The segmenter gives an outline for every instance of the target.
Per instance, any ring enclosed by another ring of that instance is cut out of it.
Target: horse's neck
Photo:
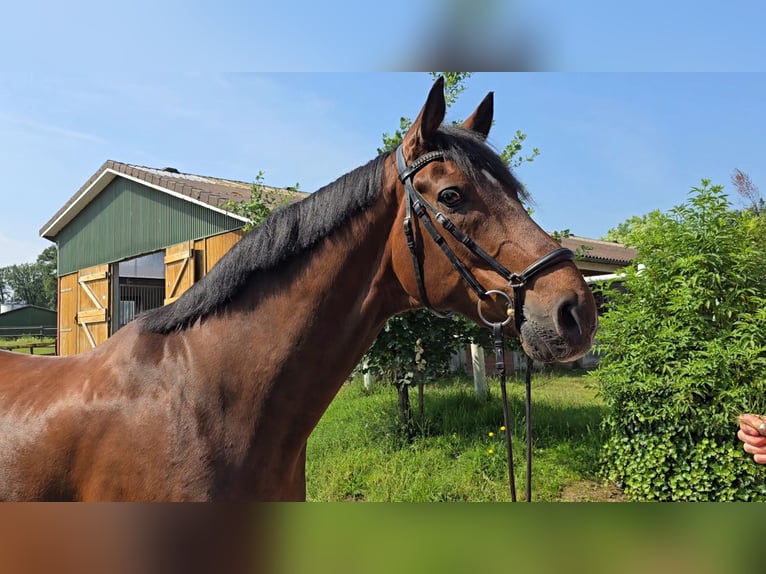
[[[396,201],[382,199],[364,213],[356,216],[307,253],[269,275],[253,279],[249,290],[222,316],[206,321],[199,329],[202,340],[207,342],[207,366],[209,377],[228,387],[226,394],[242,401],[242,409],[252,409],[249,415],[257,434],[268,435],[268,440],[287,450],[292,450],[304,442],[343,382],[372,343],[388,317],[407,306],[407,298],[396,281],[391,266],[388,242],[397,214]]]

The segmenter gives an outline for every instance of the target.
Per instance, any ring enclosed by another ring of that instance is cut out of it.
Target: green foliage
[[[435,82],[440,77],[444,77],[445,83],[445,100],[447,108],[451,107],[454,104],[465,89],[465,83],[471,76],[473,72],[429,72]]]
[[[476,336],[481,336],[476,327],[461,318],[453,317],[442,319],[425,310],[402,313],[388,321],[383,331],[372,345],[363,362],[363,370],[372,372],[378,377],[390,381],[395,384],[413,384],[417,378],[428,380],[446,374],[450,356],[455,352],[465,347],[466,343]]]
[[[637,248],[638,256],[627,272],[623,290],[609,289],[608,310],[601,319],[598,346],[601,362],[598,372],[600,392],[610,410],[603,424],[608,436],[603,452],[604,471],[634,499],[646,500],[766,500],[766,469],[752,463],[735,438],[737,413],[766,411],[766,284],[763,279],[766,244],[757,214],[732,211],[722,188],[704,180],[701,187],[693,189],[687,202],[666,213],[653,212],[632,226],[625,241]],[[638,263],[646,267],[638,272]]]
[[[6,303],[11,301],[12,291],[6,280],[6,268],[0,268],[0,303]]]
[[[517,130],[514,137],[508,145],[504,148],[500,154],[501,159],[512,169],[516,169],[525,163],[533,162],[540,153],[539,148],[533,148],[532,153],[526,156],[522,156],[523,147],[523,143],[526,139],[527,135],[519,130]]]
[[[247,231],[263,222],[274,210],[290,202],[299,188],[299,184],[285,189],[276,189],[263,184],[264,171],[259,171],[251,188],[251,194],[247,200],[241,202],[227,201],[225,208],[234,213],[245,217],[250,221],[243,229]]]
[[[609,230],[602,240],[618,243],[631,247],[633,246],[630,242],[630,237],[633,232],[638,232],[640,228],[647,224],[654,218],[660,215],[660,211],[654,211],[642,216],[633,216],[615,227]]]
[[[393,152],[402,142],[404,136],[409,129],[412,123],[412,119],[405,117],[401,117],[399,129],[397,130],[391,135],[386,132],[382,135],[383,147],[377,149],[378,155],[388,152]]]
[[[41,252],[35,263],[23,263],[0,268],[0,302],[16,301],[47,308],[56,309],[57,303],[57,249],[55,245],[51,245]]]
[[[43,283],[43,277],[39,266],[33,263],[24,263],[9,266],[5,268],[5,280],[13,292],[14,299],[32,305],[46,306],[47,303]]]
[[[573,236],[569,228],[562,230],[555,230],[550,234],[557,243],[561,244],[563,239]]]
[[[554,230],[551,234],[554,240],[561,245],[564,238],[568,238],[573,236],[569,228],[562,230]],[[588,251],[594,249],[590,246],[582,244],[576,247],[574,251],[575,259],[582,259]]]
[[[40,272],[43,291],[46,302],[45,306],[51,309],[57,309],[57,304],[58,285],[57,276],[57,269],[58,263],[57,258],[58,254],[56,245],[51,245],[42,251],[38,256],[36,262]]]

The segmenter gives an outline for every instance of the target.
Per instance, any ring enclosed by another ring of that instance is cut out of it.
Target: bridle
[[[424,306],[439,316],[444,317],[449,316],[433,310],[427,296],[423,280],[420,262],[416,253],[414,235],[412,225],[412,212],[414,212],[430,235],[443,251],[455,269],[472,290],[476,293],[480,301],[486,300],[490,294],[501,294],[511,301],[505,292],[486,290],[465,265],[459,259],[435,227],[428,213],[449,233],[469,250],[474,255],[486,262],[494,271],[507,280],[514,294],[513,301],[513,314],[518,333],[523,322],[523,298],[525,285],[538,274],[548,268],[563,262],[574,260],[574,253],[566,248],[559,248],[540,258],[518,274],[509,270],[475,243],[472,239],[464,234],[441,212],[428,203],[414,187],[412,180],[415,174],[427,164],[435,160],[444,161],[444,153],[436,151],[424,154],[407,166],[401,144],[396,151],[396,158],[399,177],[405,187],[406,192],[405,203],[404,231],[411,256],[420,297]]]
[[[412,217],[413,211],[431,237],[442,250],[454,268],[467,284],[478,296],[478,313],[483,322],[493,330],[496,359],[496,368],[499,374],[503,405],[511,500],[516,502],[510,423],[505,382],[504,339],[503,328],[513,319],[519,337],[524,319],[523,312],[525,288],[529,281],[546,269],[561,263],[574,260],[574,252],[565,248],[559,248],[540,258],[518,274],[509,270],[462,232],[441,212],[434,208],[413,186],[413,176],[431,161],[445,161],[444,152],[437,151],[426,153],[407,166],[401,144],[396,148],[396,160],[399,177],[405,188],[405,215],[403,223],[407,245],[412,259],[414,272],[420,298],[425,307],[442,319],[451,315],[438,312],[431,305],[426,292],[421,264],[416,251]],[[449,246],[432,221],[431,216],[451,235],[477,257],[485,262],[497,273],[507,281],[513,293],[513,298],[505,291],[485,289]],[[527,459],[526,500],[531,502],[531,380],[532,360],[527,356],[526,387]],[[506,319],[500,323],[487,320],[481,312],[482,302],[494,294],[504,297],[508,303]]]

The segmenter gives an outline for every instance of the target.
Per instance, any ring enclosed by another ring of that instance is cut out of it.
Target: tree
[[[274,188],[267,186],[263,183],[264,171],[259,171],[251,188],[250,196],[247,200],[239,202],[230,201],[226,202],[226,208],[233,213],[246,217],[250,221],[243,227],[246,232],[263,222],[274,210],[290,202],[294,197],[299,188],[299,183],[285,189]]]
[[[58,281],[57,278],[57,260],[58,254],[56,245],[50,245],[41,252],[37,257],[36,264],[39,268],[39,271],[46,303],[44,306],[53,309],[57,308]]]
[[[26,303],[30,305],[47,306],[48,302],[45,292],[43,273],[40,266],[35,263],[24,263],[22,264],[12,265],[5,268],[5,279],[8,286],[13,293],[13,297],[17,301]]]
[[[522,156],[523,144],[528,136],[524,133],[517,129],[514,137],[500,153],[500,157],[511,169],[515,169],[526,163],[532,162],[540,153],[539,148],[533,148],[532,153],[526,156]],[[465,89],[465,83],[471,76],[472,72],[429,72],[433,79],[443,76],[445,80],[445,100],[448,108],[454,104]],[[377,149],[379,154],[394,151],[402,141],[404,136],[412,123],[411,118],[401,117],[399,128],[392,134],[384,133],[382,137],[383,147]],[[460,124],[457,120],[453,124]]]
[[[687,202],[665,213],[654,212],[629,231],[626,241],[637,249],[636,261],[628,267],[622,290],[609,290],[609,307],[600,320],[598,351],[602,359],[597,373],[602,396],[609,410],[603,424],[607,437],[602,453],[605,473],[624,488],[631,498],[649,500],[739,500],[766,499],[766,470],[750,462],[734,439],[736,414],[744,412],[766,412],[766,286],[764,268],[766,253],[758,215],[750,211],[733,211],[723,188],[703,179],[702,186],[693,189]],[[641,273],[636,269],[639,262],[646,266]]]
[[[408,387],[416,382],[421,388],[425,378],[443,373],[451,355],[465,346],[471,340],[481,343],[484,348],[491,346],[491,337],[488,329],[480,327],[460,317],[440,319],[427,310],[415,310],[391,318],[366,355],[362,363],[364,370],[372,371],[388,380],[398,388],[401,424],[410,428]],[[534,160],[540,152],[536,147],[529,156],[521,156],[526,135],[518,130],[515,136],[499,155],[513,169]],[[448,108],[455,103],[465,88],[465,84],[472,74],[468,72],[431,72],[431,77],[445,76],[445,97]],[[377,149],[379,154],[394,151],[401,142],[412,122],[409,118],[401,117],[399,128],[393,134],[383,133],[383,147]]]
[[[732,174],[731,178],[731,182],[740,196],[749,202],[748,209],[758,214],[766,213],[766,203],[761,196],[759,189],[752,181],[746,173],[737,168]]]
[[[410,431],[412,423],[408,388],[416,383],[422,392],[422,385],[426,380],[446,374],[450,357],[471,339],[473,325],[458,317],[443,319],[424,309],[401,314],[389,320],[363,359],[363,370],[373,372],[379,377],[392,383],[398,389],[400,422],[403,428]]]
[[[633,216],[609,230],[605,236],[600,239],[617,243],[631,247],[630,240],[631,235],[638,232],[642,227],[646,225],[655,217],[660,215],[659,209],[642,216]]]
[[[7,284],[6,275],[6,268],[0,268],[0,303],[7,303],[11,301],[12,292],[9,285]]]
[[[52,309],[56,309],[57,303],[57,249],[55,245],[51,245],[39,254],[35,263],[26,263],[8,266],[0,269],[0,302],[7,302],[16,301]]]

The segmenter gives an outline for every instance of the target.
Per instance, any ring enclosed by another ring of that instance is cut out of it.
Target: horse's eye
[[[444,205],[448,207],[453,207],[459,204],[464,200],[461,194],[457,189],[453,188],[446,188],[439,193],[438,197],[438,201]]]

